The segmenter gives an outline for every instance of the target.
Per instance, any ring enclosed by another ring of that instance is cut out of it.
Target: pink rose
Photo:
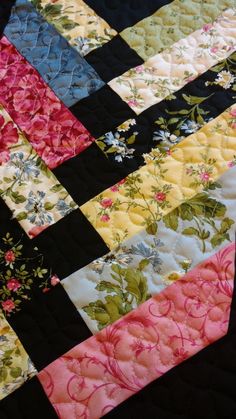
[[[117,185],[112,186],[110,189],[112,192],[117,192],[119,189]]]
[[[102,200],[101,203],[100,203],[103,208],[109,208],[111,207],[113,203],[112,199],[108,198],[106,198]]]
[[[233,161],[229,161],[231,162],[227,162],[229,163],[227,164],[229,168],[230,168],[234,167],[235,163]]]
[[[137,66],[135,69],[135,72],[138,73],[142,73],[144,70],[144,66],[143,65],[139,65],[141,66]]]
[[[52,286],[56,286],[60,281],[58,277],[55,275],[52,276],[50,281]]]
[[[50,225],[46,225],[42,226],[36,226],[31,229],[28,233],[28,235],[32,237],[33,238],[35,237],[48,227]]]
[[[163,192],[160,192],[156,193],[154,197],[156,201],[163,202],[166,200],[166,194]]]
[[[230,109],[230,114],[232,117],[236,117],[236,108],[235,108],[231,110]]]
[[[43,288],[42,292],[45,293],[46,293],[51,290],[49,289],[51,288],[44,287],[46,288]]]
[[[210,31],[211,28],[212,30],[213,26],[213,25],[209,23],[208,24],[204,24],[203,27],[203,31],[206,32]]]
[[[137,107],[138,106],[138,102],[135,100],[130,100],[129,102],[128,100],[128,105],[131,107]]]
[[[15,306],[14,302],[10,299],[7,300],[1,303],[4,311],[9,312],[9,313],[13,311],[15,307]]]
[[[211,53],[215,53],[214,54],[218,51],[218,47],[214,46],[216,47],[213,47],[210,49]]]
[[[7,286],[8,290],[13,291],[17,291],[21,286],[20,282],[16,279],[15,278],[11,278],[11,279],[7,281]]]
[[[210,177],[209,173],[205,172],[200,175],[202,181],[209,181]]]
[[[105,214],[101,216],[100,220],[103,222],[108,222],[110,219],[109,215]]]
[[[124,179],[123,179],[117,183],[119,184],[117,185],[121,185],[125,183],[126,179],[125,177]]]
[[[5,253],[4,257],[6,262],[14,262],[16,258],[15,253],[11,250],[9,250]]]

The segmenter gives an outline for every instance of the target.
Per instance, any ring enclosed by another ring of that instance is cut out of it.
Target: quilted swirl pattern
[[[104,84],[95,71],[68,43],[36,10],[31,3],[26,0],[17,0],[16,5],[12,10],[11,19],[3,32],[7,37],[15,46],[18,50],[40,74],[45,81],[62,101],[68,106],[72,106],[76,102],[101,88]]]
[[[196,0],[175,0],[160,9],[152,15],[133,26],[124,30],[121,34],[123,38],[145,61],[161,51],[169,47],[174,43],[200,28],[205,24],[213,22],[221,12],[225,9],[236,5],[235,0],[208,0],[203,2]]]
[[[98,419],[113,408],[151,382],[227,333],[233,288],[235,243],[227,247],[200,265],[181,279],[154,298],[149,300],[134,311],[96,335],[83,342],[41,371],[38,377],[56,411],[61,419],[76,419],[84,417],[91,419]]]
[[[235,113],[235,104],[231,110],[224,112],[217,118],[207,124],[198,131],[186,138],[166,155],[154,149],[152,154],[145,156],[146,165],[130,175],[119,184],[115,185],[80,207],[82,211],[111,249],[117,246],[120,242],[145,228],[149,230],[150,226],[183,202],[203,190],[209,180],[214,181],[229,169],[228,163],[233,160],[236,153],[235,137],[236,133],[236,125],[232,123]]]

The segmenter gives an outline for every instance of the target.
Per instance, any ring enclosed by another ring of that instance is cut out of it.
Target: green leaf
[[[46,202],[44,205],[45,210],[49,211],[53,209],[55,205],[56,204],[49,203],[51,202]]]
[[[182,232],[182,234],[191,236],[192,235],[193,235],[199,236],[199,233],[197,229],[193,227],[187,227],[189,228],[185,228]]]
[[[22,372],[22,369],[19,367],[14,367],[10,369],[10,375],[14,378],[19,378],[17,377],[21,376]]]
[[[175,231],[177,230],[178,226],[178,217],[179,213],[178,208],[174,210],[167,214],[163,217],[163,221],[166,227],[171,229]]]
[[[156,235],[157,231],[158,228],[157,223],[153,223],[148,225],[147,224],[146,231],[147,233],[151,235]]]
[[[60,191],[64,188],[63,187],[61,184],[57,184],[53,186],[50,190],[51,192],[55,192],[55,193]]]
[[[12,183],[13,181],[11,178],[5,177],[3,178],[4,182],[8,183]]]
[[[127,144],[131,145],[132,144],[135,142],[136,138],[136,137],[134,134],[132,135],[126,140]]]
[[[227,217],[226,218],[222,220],[220,229],[220,233],[224,234],[225,233],[229,230],[234,223],[235,222],[231,219]]]
[[[182,96],[186,102],[190,105],[200,104],[201,103],[208,98],[206,97],[200,97],[194,96],[183,94],[182,95]]]
[[[20,212],[19,215],[18,213],[16,217],[18,221],[19,221],[23,220],[27,218],[27,213],[23,211],[24,212]]]
[[[150,262],[148,259],[144,259],[140,261],[139,264],[139,270],[141,271],[147,266],[151,263]]]
[[[6,379],[8,375],[8,368],[4,367],[1,367],[0,372],[0,382],[4,382]]]
[[[223,243],[226,238],[224,234],[223,235],[219,233],[216,233],[211,239],[211,244],[214,249],[215,247],[221,245],[219,244]]]
[[[119,286],[112,283],[108,281],[100,281],[95,288],[96,290],[101,291],[107,291],[105,292],[110,293],[114,292],[118,294],[121,292],[120,288]]]
[[[12,190],[10,195],[13,202],[17,204],[22,203],[26,201],[26,198],[22,195],[21,195],[17,192],[12,192]]]
[[[127,292],[131,294],[136,298],[137,304],[139,304],[145,301],[147,297],[147,281],[143,273],[136,269],[128,268],[125,275],[125,279],[127,283],[127,287],[126,288]]]

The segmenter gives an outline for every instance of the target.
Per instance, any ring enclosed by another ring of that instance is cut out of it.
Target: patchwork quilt
[[[5,0],[0,3],[0,348],[0,419],[91,419],[106,418],[211,419],[231,419],[236,417],[236,299],[234,288],[235,268],[236,182],[236,0]]]

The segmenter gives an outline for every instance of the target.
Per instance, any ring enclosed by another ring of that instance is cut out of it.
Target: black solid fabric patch
[[[23,310],[12,316],[7,319],[18,336],[28,354],[38,371],[39,371],[56,359],[81,342],[89,338],[91,333],[60,283],[47,293],[43,294],[39,292],[34,295],[30,302],[26,303]]]
[[[94,137],[97,138],[119,125],[123,122],[130,118],[134,118],[136,115],[134,111],[107,85],[88,97],[83,99],[79,102],[71,107],[70,110],[83,124]]]
[[[114,166],[97,145],[98,144],[94,143],[79,155],[73,158],[68,160],[55,169],[53,171],[60,183],[64,186],[75,201],[80,206],[107,188],[115,184],[126,176],[126,171],[121,167],[117,167],[114,171]]]
[[[17,0],[2,0],[0,4],[0,35],[1,37],[7,24],[11,15],[11,10],[14,5],[15,5],[16,1]]]
[[[118,419],[143,419],[147,417],[162,419],[230,419],[236,417],[236,387],[235,385],[236,373],[236,278],[235,276],[233,301],[232,301],[230,321],[228,334],[223,338],[201,351],[197,354],[176,367],[157,380],[153,382],[106,415],[103,418]]]
[[[0,418],[3,419],[59,419],[53,407],[49,401],[37,377],[34,377],[26,383],[7,397],[1,400],[0,407]]]
[[[51,267],[61,280],[96,259],[109,252],[109,250],[101,237],[92,226],[87,219],[79,209],[76,209],[67,216],[45,230],[35,238],[33,240],[35,244],[43,254],[47,254]]]
[[[110,41],[103,45],[103,46],[92,51],[85,57],[87,62],[93,67],[102,79],[106,82],[108,82],[114,78],[119,76],[124,73],[130,69],[139,65],[143,64],[143,60],[139,56],[134,50],[130,48],[128,44],[118,35]]]
[[[84,0],[88,5],[95,10],[95,12],[99,15],[110,24],[110,26],[119,32],[128,27],[133,25],[144,18],[152,14],[157,10],[163,6],[171,2],[171,0],[98,0]]]

